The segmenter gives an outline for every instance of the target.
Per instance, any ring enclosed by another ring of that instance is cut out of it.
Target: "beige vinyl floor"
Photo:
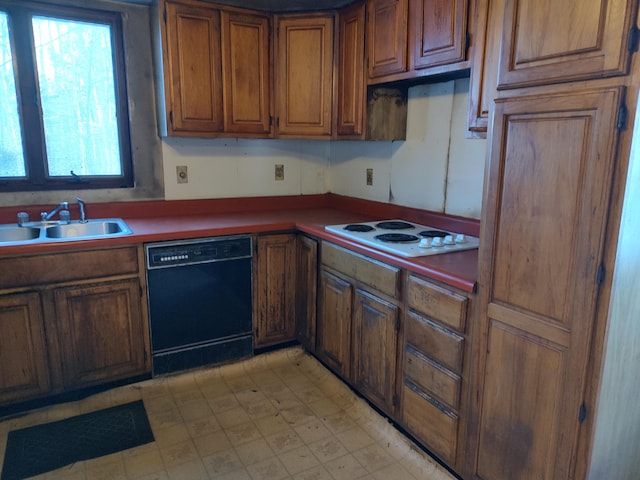
[[[391,425],[315,359],[298,347],[260,355],[237,363],[153,379],[121,387],[74,402],[57,405],[34,411],[24,416],[0,422],[0,465],[3,460],[7,434],[11,430],[57,420],[143,398],[155,439],[152,443],[114,454],[78,463],[32,478],[80,480],[120,479],[159,480],[167,479],[300,480],[349,480],[362,479],[397,480],[450,480],[455,479]]]

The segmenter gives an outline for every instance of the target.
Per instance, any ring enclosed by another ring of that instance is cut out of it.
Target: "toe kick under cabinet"
[[[0,279],[0,407],[22,401],[148,373],[150,369],[147,348],[149,341],[144,298],[144,274],[141,247],[130,247],[5,257],[1,258],[2,272]]]

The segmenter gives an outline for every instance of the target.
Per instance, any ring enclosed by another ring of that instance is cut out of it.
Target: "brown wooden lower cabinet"
[[[318,300],[316,355],[332,370],[347,381],[370,401],[404,428],[421,444],[455,470],[460,470],[467,446],[465,434],[468,405],[466,400],[468,367],[465,361],[467,315],[471,304],[466,293],[453,289],[324,241],[320,250],[320,282]]]
[[[396,414],[399,398],[397,393],[398,337],[401,311],[399,297],[400,269],[391,266],[324,241],[321,248],[320,288],[318,298],[317,338],[316,353],[332,370],[350,383],[380,409],[392,417]]]
[[[358,289],[355,294],[355,304],[353,318],[353,329],[352,348],[353,354],[352,377],[356,388],[381,409],[388,413],[392,414],[397,403],[397,397],[395,387],[397,356],[397,344],[400,312],[398,306],[378,298],[372,294]]]
[[[350,379],[351,363],[351,317],[353,297],[353,286],[348,282],[323,269],[320,272],[320,286],[318,298],[318,312],[316,340],[316,353],[323,361],[339,375],[346,379]]]
[[[55,304],[62,360],[63,383],[65,388],[79,387],[98,383],[106,380],[135,375],[145,370],[146,351],[144,326],[141,313],[141,298],[137,279],[129,279],[121,281],[56,289],[54,293]]]
[[[150,372],[148,327],[144,297],[144,279],[142,267],[142,247],[133,247],[10,257],[3,258],[3,267],[9,267],[0,284],[0,406],[33,399],[91,385],[142,375]]]
[[[296,297],[296,334],[297,338],[308,351],[314,352],[316,341],[316,321],[317,299],[318,269],[318,241],[304,235],[299,235],[297,246]]]
[[[45,342],[45,332],[40,293],[34,292],[27,292],[12,295],[0,296],[0,405],[24,398],[46,394],[50,388],[50,380]]]
[[[407,429],[430,450],[453,467],[455,461],[458,443],[458,416],[406,379],[403,388],[403,414],[402,421]]]
[[[467,407],[463,394],[465,383],[465,330],[469,299],[464,295],[415,275],[407,275],[407,310],[404,318],[403,333],[402,402],[400,423],[423,445],[454,469],[459,471],[464,460],[464,447],[466,443],[464,423],[467,416]]]
[[[296,339],[296,235],[292,233],[261,236],[257,238],[257,244],[255,284],[255,326],[254,345],[257,349]]]

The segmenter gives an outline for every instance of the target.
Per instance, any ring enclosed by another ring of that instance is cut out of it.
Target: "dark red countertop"
[[[401,257],[355,243],[324,230],[325,225],[398,218],[477,236],[479,228],[478,221],[445,216],[419,210],[328,194],[322,195],[291,197],[262,197],[258,199],[186,201],[169,202],[157,201],[109,205],[88,205],[88,214],[93,218],[121,217],[133,231],[132,235],[103,239],[66,242],[26,244],[0,247],[0,257],[10,255],[90,249],[201,237],[248,233],[258,233],[296,230],[337,244],[379,260],[408,270],[469,292],[475,292],[477,273],[477,250],[466,251],[413,258]],[[0,212],[0,223],[7,223],[19,208],[2,208]],[[38,207],[32,207],[32,211],[39,211]]]

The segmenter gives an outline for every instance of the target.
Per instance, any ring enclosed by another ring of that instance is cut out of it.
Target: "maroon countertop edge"
[[[465,251],[424,257],[410,258],[401,257],[353,242],[324,230],[325,225],[398,218],[478,237],[479,221],[416,209],[332,194],[313,195],[172,201],[157,200],[115,203],[87,204],[88,218],[123,218],[133,231],[132,235],[97,240],[28,244],[0,247],[0,256],[100,248],[210,236],[299,230],[312,236],[327,240],[355,251],[468,292],[475,292],[477,275],[477,250]],[[42,206],[14,207],[0,207],[0,223],[15,223],[17,211],[27,211],[33,219],[39,218],[39,211],[51,210],[53,205]],[[78,218],[77,205],[70,205],[72,218]]]

